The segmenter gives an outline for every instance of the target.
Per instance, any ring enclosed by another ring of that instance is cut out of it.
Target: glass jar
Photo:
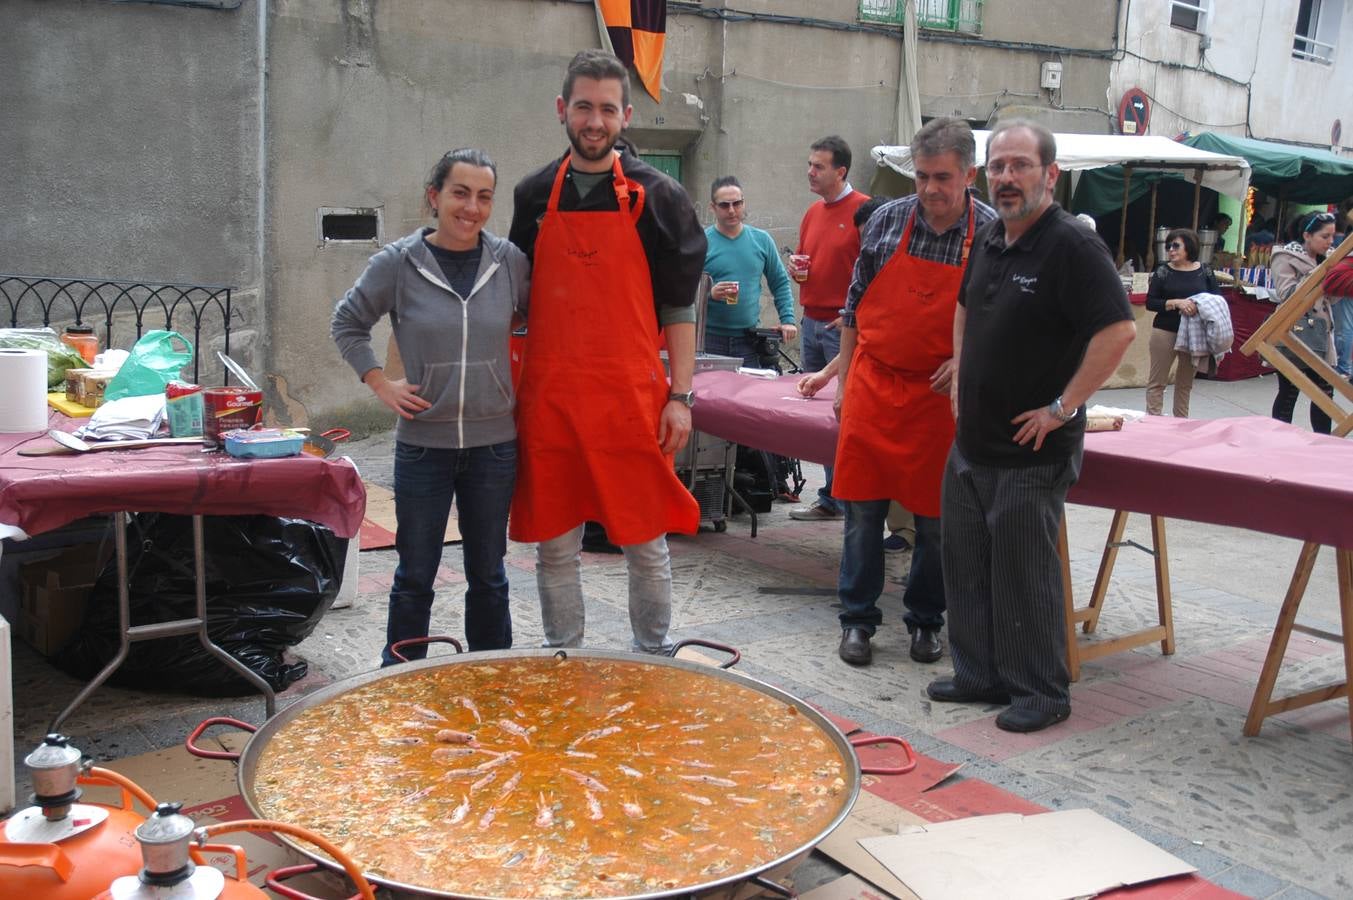
[[[71,347],[80,354],[87,364],[92,366],[99,351],[99,342],[93,327],[88,325],[71,325],[66,328],[61,336],[61,341]]]

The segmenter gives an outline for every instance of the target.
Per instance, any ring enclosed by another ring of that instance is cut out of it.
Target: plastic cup
[[[802,283],[808,279],[810,264],[810,257],[805,254],[793,254],[789,257],[791,274],[795,281]]]

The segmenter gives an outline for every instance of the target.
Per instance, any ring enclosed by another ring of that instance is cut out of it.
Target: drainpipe
[[[257,12],[257,79],[258,101],[256,175],[258,180],[256,210],[256,264],[258,333],[262,342],[261,353],[264,373],[272,371],[272,341],[269,328],[266,298],[268,291],[267,268],[267,216],[268,212],[267,121],[268,25],[268,0],[255,0]]]
[[[919,91],[917,70],[917,33],[915,0],[905,0],[904,22],[899,61],[899,78],[897,108],[896,145],[907,146],[921,126],[921,118],[919,106]]]

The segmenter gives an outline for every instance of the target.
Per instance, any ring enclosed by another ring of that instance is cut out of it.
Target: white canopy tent
[[[1203,151],[1161,136],[1103,135],[1068,133],[1056,133],[1057,163],[1061,170],[1073,172],[1116,166],[1123,167],[1122,225],[1120,229],[1119,263],[1123,254],[1121,231],[1126,223],[1129,188],[1133,172],[1152,171],[1171,171],[1183,175],[1195,184],[1194,225],[1196,230],[1200,187],[1206,187],[1244,203],[1249,188],[1250,164],[1242,157]],[[871,153],[875,162],[909,178],[914,177],[910,149],[904,146],[876,146]],[[974,131],[976,142],[976,166],[983,167],[989,130]],[[1152,221],[1150,230],[1154,230],[1156,185],[1152,184]]]
[[[1120,165],[1139,171],[1169,171],[1202,169],[1202,186],[1243,202],[1248,189],[1250,166],[1245,158],[1201,151],[1161,136],[1104,135],[1059,133],[1055,135],[1057,147],[1057,162],[1062,171],[1078,171]],[[914,177],[909,147],[877,146],[871,151],[876,164],[884,165],[908,177]],[[984,165],[986,144],[990,131],[980,130],[974,132],[977,145],[976,164],[980,167]]]

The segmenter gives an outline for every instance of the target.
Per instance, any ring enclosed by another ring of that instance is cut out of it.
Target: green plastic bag
[[[132,348],[129,356],[104,391],[105,401],[129,397],[163,393],[168,382],[179,378],[181,369],[193,361],[193,349],[190,343],[178,332],[158,330],[145,333]]]

